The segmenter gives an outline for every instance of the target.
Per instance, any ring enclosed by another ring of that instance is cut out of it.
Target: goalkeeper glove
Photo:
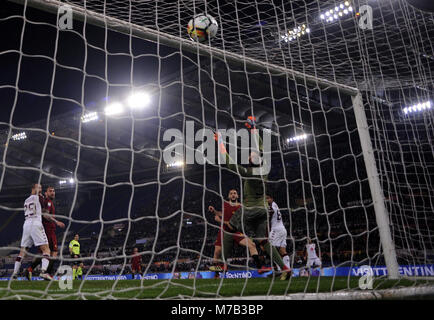
[[[249,116],[246,123],[245,122],[245,126],[249,129],[251,129],[251,132],[255,132],[256,130],[256,117],[250,116]]]

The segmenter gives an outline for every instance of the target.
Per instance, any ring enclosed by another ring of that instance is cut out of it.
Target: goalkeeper
[[[266,198],[265,182],[267,179],[267,175],[254,175],[254,169],[260,167],[260,157],[257,152],[252,151],[249,156],[249,165],[245,167],[235,164],[227,152],[220,135],[216,134],[216,140],[218,141],[220,153],[226,155],[226,162],[229,168],[242,176],[243,186],[243,199],[241,208],[234,213],[229,222],[229,228],[234,231],[241,232],[245,234],[256,242],[263,246],[267,253],[272,259],[282,269],[281,280],[285,280],[290,277],[291,271],[284,263],[279,253],[275,247],[271,246],[268,240],[268,205]],[[233,245],[232,234],[224,232],[223,237],[223,244],[222,257],[225,263],[225,268],[227,268],[226,262]],[[257,131],[254,117],[249,117],[246,125],[255,139],[260,151],[263,151],[262,140]]]

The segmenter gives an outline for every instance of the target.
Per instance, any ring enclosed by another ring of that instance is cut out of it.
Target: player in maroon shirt
[[[141,255],[139,255],[137,246],[133,250],[133,257],[131,258],[131,262],[132,278],[135,279],[135,275],[138,273],[139,275],[141,272]]]
[[[236,189],[230,189],[228,196],[229,202],[224,202],[223,212],[216,210],[213,206],[209,206],[208,210],[215,214],[215,222],[222,223],[223,218],[223,230],[229,232],[233,232],[229,226],[229,221],[235,212],[240,209],[241,205],[238,201],[238,194]],[[240,232],[235,232],[232,237],[234,242],[241,246],[248,247],[250,255],[252,256],[258,269],[260,269],[262,264],[259,258],[256,246],[253,241]],[[220,228],[215,244],[214,258],[213,260],[214,266],[208,268],[212,271],[222,271],[227,269],[227,266],[222,266],[218,261],[220,260],[222,251],[222,244],[223,232],[221,228]]]
[[[50,249],[52,258],[47,269],[47,273],[52,274],[54,260],[57,256],[58,251],[57,242],[57,238],[55,233],[56,229],[56,225],[62,228],[66,227],[63,223],[58,221],[54,218],[55,214],[55,208],[54,203],[55,195],[55,191],[54,187],[48,186],[44,198],[40,193],[40,200],[42,209],[45,214],[42,219],[42,221],[49,244]],[[41,263],[41,258],[36,258],[28,269],[26,274],[28,279],[31,280],[33,270]]]

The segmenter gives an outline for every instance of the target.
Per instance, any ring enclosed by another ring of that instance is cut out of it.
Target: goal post
[[[379,230],[380,237],[388,273],[388,277],[391,279],[397,279],[400,277],[399,270],[394,243],[392,239],[388,214],[385,204],[384,194],[380,183],[379,176],[372,146],[370,134],[363,103],[362,95],[359,92],[356,96],[352,96],[352,98],[359,136],[363,152],[363,156],[369,182],[370,190],[375,211],[376,219]]]

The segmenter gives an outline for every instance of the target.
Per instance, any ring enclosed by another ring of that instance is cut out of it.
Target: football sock
[[[288,255],[285,255],[282,259],[285,265],[289,268],[290,268],[290,260]]]
[[[42,258],[42,263],[41,270],[42,272],[46,272],[49,264],[49,255],[44,254]]]
[[[54,264],[55,264],[55,260],[52,256],[50,260],[49,259],[49,264],[47,269],[47,273],[51,274],[49,275],[53,274]]]
[[[17,274],[19,272],[21,265],[22,257],[20,256],[19,255],[16,259],[14,267],[14,274]]]
[[[32,270],[33,270],[41,263],[42,259],[43,258],[38,257],[34,259],[31,265]]]

